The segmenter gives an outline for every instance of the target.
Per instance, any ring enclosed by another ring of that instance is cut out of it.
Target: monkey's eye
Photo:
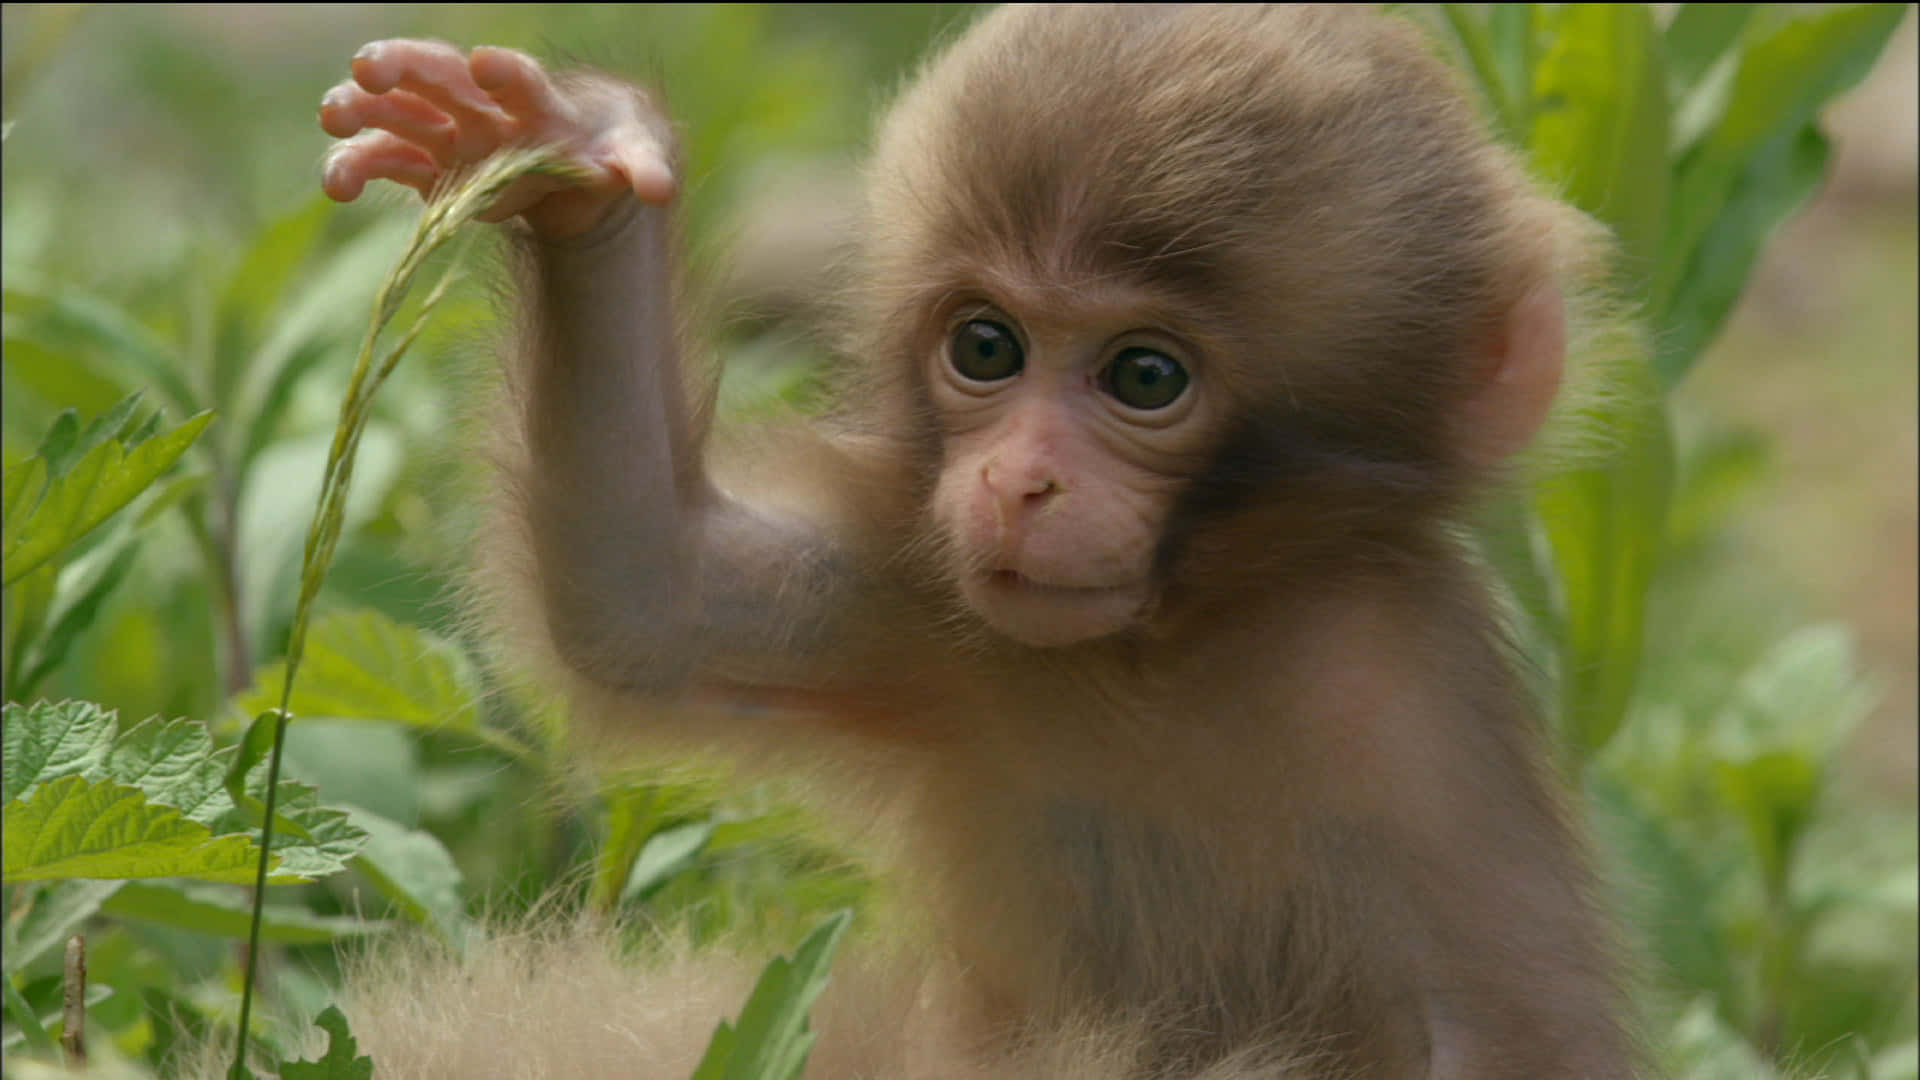
[[[1189,383],[1189,376],[1181,364],[1161,352],[1141,347],[1129,347],[1120,351],[1102,372],[1102,382],[1109,393],[1123,404],[1135,409],[1154,410],[1164,408],[1180,398]]]
[[[954,333],[950,343],[950,362],[954,370],[965,379],[976,382],[996,382],[1017,374],[1024,368],[1024,353],[1019,341],[1008,327],[993,321],[975,319],[962,324]]]

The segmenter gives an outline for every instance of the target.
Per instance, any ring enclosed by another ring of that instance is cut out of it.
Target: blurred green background
[[[139,387],[178,424],[190,399],[223,406],[171,495],[192,512],[143,515],[138,558],[31,697],[85,697],[135,717],[233,718],[230,703],[284,647],[304,528],[372,292],[410,226],[416,199],[396,190],[342,209],[318,201],[318,100],[366,40],[400,35],[500,44],[631,75],[663,87],[688,140],[690,238],[735,412],[790,394],[810,357],[818,273],[843,235],[860,150],[877,109],[920,54],[973,12],[970,5],[817,6],[5,5],[4,204],[0,242],[7,292],[3,451],[9,466],[33,451],[62,408],[95,417]],[[1693,789],[1646,764],[1689,760],[1646,741],[1672,711],[1721,717],[1736,680],[1797,628],[1831,621],[1851,631],[1867,679],[1838,686],[1805,719],[1814,730],[1857,705],[1867,716],[1827,780],[1837,808],[1810,844],[1811,883],[1871,894],[1863,866],[1912,867],[1916,797],[1916,207],[1915,24],[1911,11],[1871,78],[1827,112],[1837,158],[1822,194],[1776,236],[1732,323],[1671,401],[1683,461],[1695,479],[1670,529],[1673,552],[1653,597],[1638,735],[1610,751],[1622,774],[1677,793],[1664,810],[1678,820]],[[484,270],[448,301],[376,405],[324,611],[375,610],[403,625],[454,629],[449,593],[476,505],[462,438],[494,329]],[[543,774],[388,726],[305,727],[304,763],[327,797],[435,830],[459,861],[469,902],[504,890],[530,900],[593,846],[596,818],[556,807]],[[1876,949],[1912,950],[1911,895],[1900,892],[1874,911],[1909,912],[1895,937],[1865,917],[1807,947],[1845,994],[1789,966],[1751,980],[1735,974],[1767,938],[1740,889],[1670,875],[1658,852],[1634,851],[1634,867],[1683,898],[1713,895],[1713,927],[1733,943],[1720,965],[1675,956],[1677,995],[1710,987],[1721,1018],[1782,1057],[1831,1051],[1799,1042],[1857,1030],[1894,1047],[1880,1076],[1912,1076],[1915,997],[1906,960],[1887,983]],[[603,803],[643,798],[655,835],[699,836],[649,887],[651,912],[677,907],[716,933],[778,910],[774,941],[861,891],[831,855],[754,846],[793,829],[758,792],[726,802],[645,786],[600,792]],[[213,983],[228,956],[144,930],[134,946]],[[277,992],[304,1006],[326,998],[283,968]],[[303,895],[316,911],[355,910],[340,886]],[[1778,1003],[1798,987],[1800,1019],[1783,1028]],[[1685,940],[1691,925],[1677,915],[1649,932]],[[1717,824],[1692,837],[1702,852],[1724,847]]]

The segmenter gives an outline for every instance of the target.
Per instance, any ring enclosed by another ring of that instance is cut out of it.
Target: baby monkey
[[[490,212],[514,233],[521,313],[507,380],[504,469],[480,578],[505,648],[560,675],[581,716],[804,771],[833,805],[889,824],[903,893],[924,903],[922,960],[843,971],[809,1075],[1607,1080],[1633,1072],[1607,927],[1482,572],[1461,539],[1463,517],[1541,426],[1561,380],[1567,321],[1600,246],[1587,219],[1543,195],[1487,136],[1455,80],[1411,28],[1346,6],[1062,5],[998,9],[926,66],[880,126],[843,304],[837,403],[812,421],[721,453],[707,436],[709,407],[683,376],[671,213],[682,179],[672,126],[651,94],[597,74],[553,74],[517,51],[398,40],[367,45],[321,107],[327,194],[350,201],[376,178],[427,191],[443,173],[516,143],[559,146],[586,179],[524,178]],[[686,1058],[646,1030],[684,996],[660,976],[649,1009],[533,1019],[555,1045],[610,1044],[595,1074],[670,1075]],[[467,1032],[443,1019],[402,1037],[406,1075],[509,1075],[511,1053],[453,1067],[417,1043],[482,1039],[506,1018],[476,1006]]]

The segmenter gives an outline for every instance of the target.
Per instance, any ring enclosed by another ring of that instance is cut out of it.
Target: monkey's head
[[[1413,33],[1384,35],[1339,11],[1239,7],[1175,9],[1077,6],[1045,16],[1004,8],[933,65],[883,125],[873,163],[860,346],[928,453],[927,520],[961,602],[994,630],[1033,646],[1067,645],[1150,626],[1169,598],[1227,581],[1242,589],[1265,574],[1309,574],[1434,536],[1485,472],[1526,444],[1542,421],[1559,382],[1564,333],[1556,271],[1578,218],[1535,193],[1506,154],[1490,143],[1450,75]]]

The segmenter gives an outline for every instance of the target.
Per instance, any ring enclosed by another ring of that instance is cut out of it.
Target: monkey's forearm
[[[580,672],[609,685],[653,692],[678,692],[704,668],[719,666],[735,678],[767,672],[817,638],[842,578],[832,547],[818,530],[758,513],[716,492],[704,471],[700,432],[686,399],[672,293],[670,225],[666,210],[629,201],[582,237],[562,242],[523,240],[529,332],[519,378],[526,453],[523,497],[547,627],[562,657]]]

